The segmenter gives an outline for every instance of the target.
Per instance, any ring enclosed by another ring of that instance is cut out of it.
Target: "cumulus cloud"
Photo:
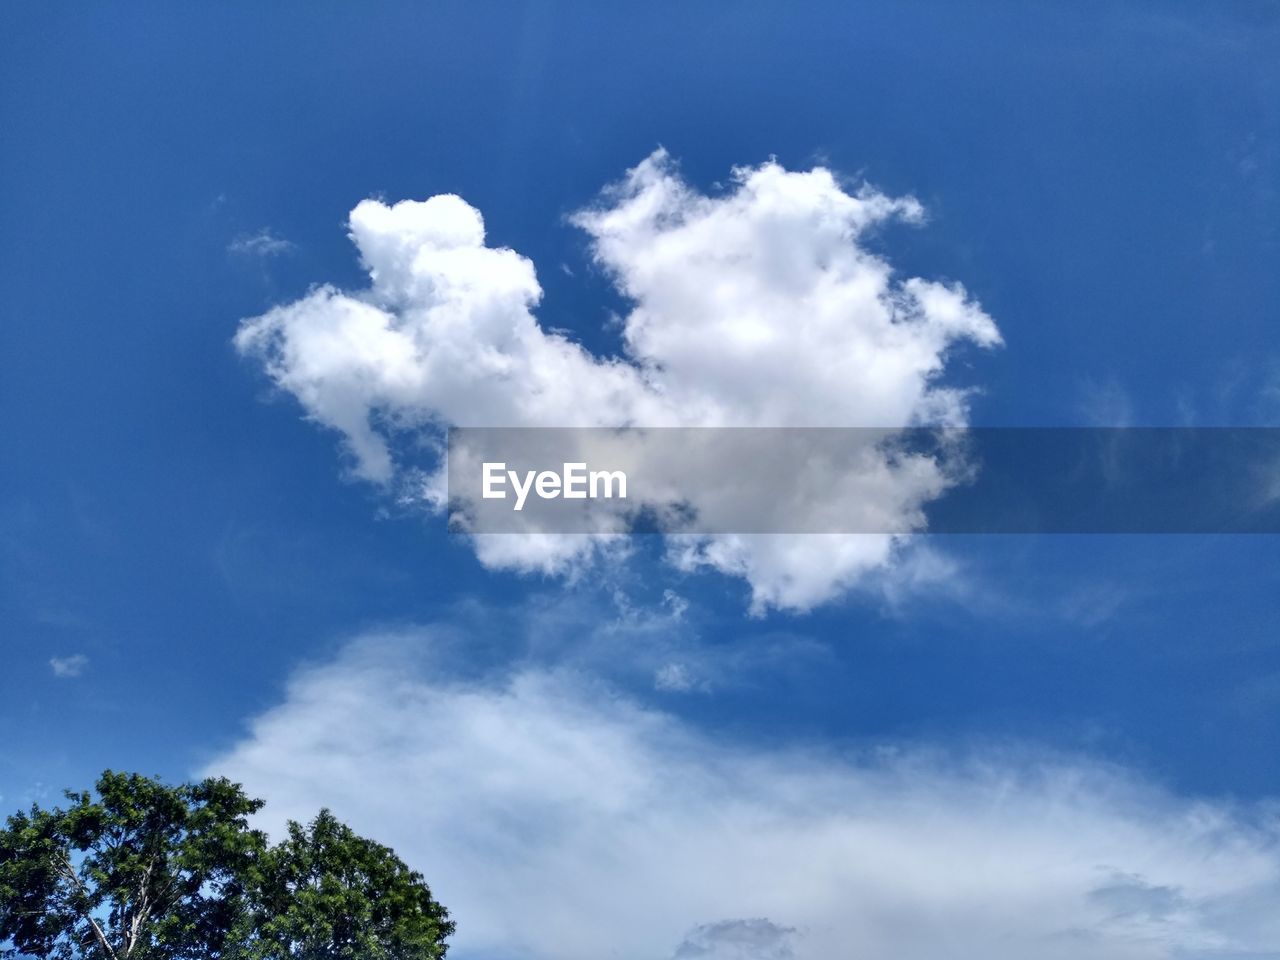
[[[88,657],[83,654],[75,654],[65,657],[54,657],[50,659],[49,664],[55,676],[59,678],[73,678],[82,675],[89,663]]]
[[[350,213],[349,230],[371,282],[364,291],[344,292],[328,285],[243,323],[234,341],[241,351],[259,358],[274,383],[297,398],[311,419],[342,434],[354,474],[442,505],[443,475],[414,459],[443,426],[889,426],[966,423],[966,392],[941,382],[949,350],[961,340],[988,347],[1000,342],[995,324],[959,285],[895,276],[888,262],[865,245],[869,233],[890,220],[920,221],[924,212],[912,198],[891,198],[866,187],[851,193],[829,170],[787,171],[775,162],[735,170],[730,189],[710,197],[686,185],[665,153],[659,150],[572,219],[589,236],[594,260],[632,305],[622,320],[623,357],[596,357],[559,332],[541,327],[534,313],[542,293],[533,264],[514,250],[487,245],[481,213],[455,195],[393,204],[365,199]],[[792,536],[689,536],[672,545],[672,560],[684,569],[710,568],[748,580],[757,612],[772,607],[804,609],[833,598],[894,560],[897,541],[891,535]],[[475,537],[477,555],[487,566],[560,573],[570,571],[602,549],[620,549],[615,538],[532,533]],[[891,479],[872,503],[908,527],[920,503],[946,486],[941,477],[894,470],[886,460],[871,476]]]
[[[981,956],[989,960],[1216,960],[1275,957],[1280,938],[1280,828],[1261,813],[1177,797],[1107,766],[1006,750],[957,756],[919,748],[847,753],[723,742],[575,673],[527,668],[495,678],[462,680],[441,673],[432,631],[356,641],[335,661],[295,675],[282,702],[253,720],[243,740],[208,767],[268,799],[269,829],[328,804],[358,829],[392,845],[427,877],[459,922],[457,956],[571,960],[671,957],[940,960]]]

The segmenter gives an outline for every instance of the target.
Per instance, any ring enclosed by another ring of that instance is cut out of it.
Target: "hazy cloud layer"
[[[747,747],[715,740],[580,675],[530,668],[497,679],[461,681],[439,674],[432,631],[358,641],[335,662],[296,675],[282,704],[254,719],[244,740],[210,766],[269,799],[271,826],[328,804],[356,827],[390,844],[424,872],[459,921],[458,958],[494,955],[555,960],[671,957],[942,960],[981,956],[990,960],[1140,960],[1274,956],[1280,937],[1280,838],[1274,820],[1219,805],[1177,798],[1115,770],[1077,761],[1001,753],[958,759],[936,751],[883,749],[858,755]]]
[[[960,340],[990,347],[1000,341],[995,325],[959,286],[893,276],[890,265],[863,244],[868,231],[892,219],[919,221],[923,212],[915,199],[893,199],[866,187],[852,194],[826,169],[791,173],[775,163],[736,170],[729,189],[708,197],[685,185],[667,156],[659,150],[572,220],[589,235],[595,261],[633,305],[623,319],[624,359],[601,359],[538,323],[533,312],[542,294],[532,262],[511,249],[487,246],[481,213],[453,194],[393,204],[364,200],[351,213],[349,227],[372,286],[354,294],[327,286],[242,324],[235,342],[241,351],[259,358],[276,385],[298,398],[310,419],[341,432],[357,475],[435,501],[442,495],[439,472],[422,479],[404,450],[444,426],[898,426],[923,422],[964,424],[966,393],[939,384],[948,350]],[[697,536],[672,545],[671,559],[685,569],[708,567],[749,581],[755,606],[804,609],[832,598],[894,559],[894,537],[864,536]],[[478,557],[489,566],[564,573],[617,540],[532,534],[474,538]],[[909,511],[937,490],[937,478],[902,476],[886,496],[885,512]]]

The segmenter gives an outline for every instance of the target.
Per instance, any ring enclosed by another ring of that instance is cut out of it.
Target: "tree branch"
[[[136,909],[130,911],[130,919],[124,951],[124,958],[130,957],[138,941],[141,930],[150,910],[150,898],[148,892],[150,881],[156,861],[156,854],[154,850],[138,886],[137,903]]]
[[[74,883],[79,890],[86,906],[82,912],[91,927],[97,942],[110,960],[117,960],[117,955],[107,939],[105,934],[87,907],[88,901],[88,892],[83,881],[75,870],[74,866],[65,851],[60,851],[62,871],[66,877]]]

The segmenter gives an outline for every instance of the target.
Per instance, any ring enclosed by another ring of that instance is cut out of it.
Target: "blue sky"
[[[474,848],[452,848],[359,796],[395,792],[383,766],[334,765],[345,786],[271,774],[267,755],[305,756],[307,705],[346,671],[363,682],[403,658],[425,702],[446,702],[468,683],[509,723],[614,730],[633,772],[681,768],[693,756],[786,772],[806,756],[802,785],[858,773],[863,752],[902,751],[1027,768],[1114,769],[1173,812],[1198,801],[1252,824],[1280,793],[1280,545],[1271,537],[938,537],[901,577],[871,577],[810,608],[748,613],[749,588],[739,576],[674,569],[652,538],[571,578],[487,568],[439,519],[351,476],[337,433],[304,421],[302,406],[231,343],[241,323],[326,284],[353,291],[368,285],[345,225],[355,204],[457,194],[483,214],[488,243],[531,259],[544,294],[535,316],[603,357],[624,351],[616,315],[630,309],[571,218],[661,145],[691,190],[722,197],[734,165],[825,169],[925,207],[923,224],[888,222],[864,243],[903,275],[960,282],[998,327],[1003,346],[949,353],[945,382],[976,388],[968,418],[977,425],[1278,425],[1280,411],[1280,8],[1272,3],[437,4],[220,6],[10,4],[0,15],[0,357],[0,644],[0,792],[6,807],[51,798],[112,766],[178,778],[226,768],[292,816],[329,802],[370,834],[428,859],[465,907],[477,880],[446,860]],[[670,917],[669,956],[810,956],[825,929],[818,913],[758,900],[736,906],[728,892],[702,914]],[[1280,933],[1253,920],[1211,928],[1149,908],[1126,956],[1275,957]],[[548,943],[506,931],[497,906],[523,894],[497,885],[490,911],[456,912],[461,957],[545,957]],[[1102,864],[1142,892],[1171,890],[1189,910],[1222,894],[1120,863]],[[584,876],[615,855],[643,899],[654,877],[614,850],[583,844]],[[530,850],[554,824],[488,797]],[[608,937],[568,914],[563,956],[591,955]],[[955,793],[946,762],[909,791]],[[690,807],[732,798],[740,772],[689,800]],[[1029,824],[1054,788],[1039,785],[1020,808]],[[408,693],[389,725],[425,714]],[[1274,834],[1249,835],[1248,850],[1274,849]]]

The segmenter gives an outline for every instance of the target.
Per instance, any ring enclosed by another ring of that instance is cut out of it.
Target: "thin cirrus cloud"
[[[962,340],[988,348],[1001,342],[995,324],[960,286],[895,276],[888,262],[865,246],[869,232],[890,221],[921,222],[924,211],[913,198],[892,198],[867,187],[851,193],[826,169],[790,172],[774,162],[735,170],[730,188],[710,197],[684,183],[667,154],[658,150],[571,220],[589,236],[593,259],[631,305],[622,323],[624,357],[600,358],[539,323],[534,312],[542,293],[532,262],[513,250],[486,245],[482,214],[455,195],[388,204],[365,199],[350,212],[349,231],[372,283],[365,291],[345,292],[328,285],[243,323],[234,340],[240,352],[258,359],[273,382],[299,400],[309,419],[341,433],[355,476],[442,505],[442,471],[422,475],[411,457],[421,454],[421,439],[445,426],[887,426],[967,423],[967,393],[940,383],[949,350]],[[719,536],[672,538],[668,558],[683,569],[710,568],[748,581],[756,613],[771,608],[804,610],[834,598],[895,561],[901,540],[890,535]],[[569,574],[599,554],[620,550],[618,537],[530,533],[472,538],[481,563],[494,568]],[[912,517],[921,500],[937,494],[937,478],[924,478],[919,489],[885,491],[884,513]]]
[[[1005,748],[954,753],[903,747],[849,753],[724,742],[575,671],[529,666],[482,678],[462,679],[442,668],[445,633],[428,630],[358,639],[333,661],[295,674],[282,703],[253,719],[243,740],[207,767],[268,798],[268,829],[327,805],[358,829],[374,833],[424,873],[458,920],[457,956],[561,960],[688,958],[755,960],[855,958],[1029,960],[1275,960],[1280,939],[1280,832],[1272,814],[1177,797],[1122,771],[1081,760]]]

